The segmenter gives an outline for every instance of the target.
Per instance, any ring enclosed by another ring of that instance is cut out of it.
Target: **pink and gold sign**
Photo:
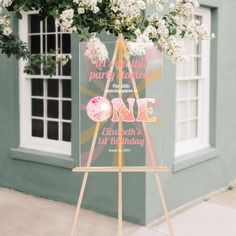
[[[87,55],[88,46],[85,42],[80,44],[80,147],[81,152],[80,159],[80,166],[87,166],[88,160],[91,159],[90,166],[114,166],[118,165],[119,154],[122,157],[121,164],[125,166],[140,166],[152,164],[146,158],[147,150],[151,144],[155,152],[160,147],[159,154],[162,158],[161,148],[162,144],[161,131],[163,83],[162,80],[163,60],[158,48],[154,45],[143,55],[130,57],[125,49],[118,52],[116,43],[106,42],[106,47],[108,50],[108,59],[103,61],[95,60],[91,61]],[[148,142],[143,125],[144,123],[149,134],[148,135],[150,140]],[[158,137],[158,143],[152,143],[152,136]],[[93,146],[93,151],[91,156],[91,146]]]

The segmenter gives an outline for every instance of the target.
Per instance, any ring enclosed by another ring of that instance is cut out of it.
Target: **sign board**
[[[114,55],[116,46],[115,42],[105,42],[109,55],[109,59],[102,61],[91,61],[86,55],[87,43],[80,43],[79,73],[80,87],[80,102],[80,166],[87,166],[89,157],[92,158],[90,166],[117,166],[119,153],[122,153],[122,165],[129,166],[146,165],[147,161],[145,160],[147,145],[147,139],[143,127],[144,122],[148,128],[150,139],[155,150],[160,149],[162,140],[158,134],[161,126],[162,114],[162,104],[163,86],[162,82],[163,62],[163,58],[157,47],[154,46],[147,51],[145,55],[127,57],[127,55],[122,55],[122,61],[118,54]]]

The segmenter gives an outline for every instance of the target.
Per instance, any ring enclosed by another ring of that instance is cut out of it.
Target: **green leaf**
[[[16,14],[15,15],[18,19],[22,19],[22,14],[18,11],[14,13]]]

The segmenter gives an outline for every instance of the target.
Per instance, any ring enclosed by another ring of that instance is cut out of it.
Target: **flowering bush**
[[[56,18],[56,22],[63,32],[75,32],[80,35],[82,41],[89,41],[86,54],[94,63],[94,60],[105,60],[108,56],[107,50],[100,40],[94,36],[94,33],[99,33],[103,31],[116,36],[122,32],[127,41],[128,48],[130,55],[141,55],[156,42],[160,50],[170,58],[172,62],[179,62],[183,60],[183,51],[181,41],[185,38],[192,40],[208,40],[215,36],[208,33],[198,21],[193,20],[193,13],[195,8],[199,7],[198,0],[177,0],[169,5],[169,10],[167,14],[161,13],[167,4],[168,0],[54,0],[50,1],[32,0],[27,1],[23,0],[0,0],[0,3],[11,13],[21,19],[21,11],[29,11],[34,10],[38,11],[42,18],[52,16]],[[3,52],[9,55],[13,54],[22,57],[29,57],[29,53],[24,44],[11,34],[10,23],[10,18],[2,12],[0,18],[0,47]],[[155,13],[147,17],[144,10],[149,6],[155,9]],[[12,40],[15,42],[14,47],[8,47]]]
[[[99,38],[93,37],[89,40],[89,41],[87,45],[87,50],[86,48],[85,55],[90,59],[93,64],[96,64],[97,61],[105,61],[108,57],[108,52],[105,46],[100,40]]]

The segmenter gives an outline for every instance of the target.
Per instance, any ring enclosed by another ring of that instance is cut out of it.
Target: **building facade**
[[[195,18],[205,24],[210,30],[216,34],[216,39],[210,42],[196,43],[185,42],[186,54],[191,60],[186,64],[173,65],[164,58],[164,68],[163,97],[164,101],[163,118],[164,126],[160,135],[163,139],[163,162],[171,169],[170,173],[161,175],[168,204],[170,210],[174,209],[220,188],[236,178],[236,147],[235,142],[236,118],[235,92],[236,84],[236,29],[233,18],[236,5],[235,0],[200,0],[201,8],[195,12]],[[71,64],[57,66],[55,75],[50,80],[40,67],[33,76],[26,76],[23,72],[24,62],[0,54],[0,110],[0,185],[6,187],[47,198],[66,202],[72,204],[76,203],[82,179],[82,175],[73,174],[71,169],[79,164],[79,65],[79,48],[77,36],[59,32],[52,18],[41,22],[35,13],[24,14],[23,20],[19,23],[14,21],[14,31],[19,33],[20,38],[28,43],[32,53],[49,53],[52,49],[66,55],[73,55]],[[126,174],[124,178],[124,219],[141,224],[148,224],[163,214],[154,178],[152,174]],[[83,203],[83,207],[112,216],[117,216],[117,176],[113,174],[91,174],[88,183]],[[140,157],[137,161],[137,165],[144,165],[144,159]]]

